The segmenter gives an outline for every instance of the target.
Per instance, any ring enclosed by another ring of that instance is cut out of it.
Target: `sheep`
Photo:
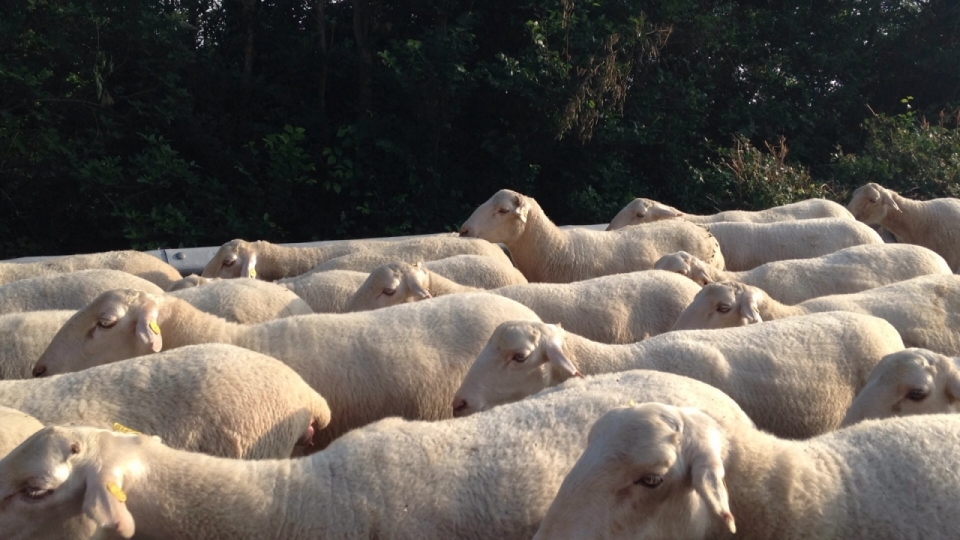
[[[954,272],[960,272],[960,200],[953,198],[941,198],[925,201],[917,201],[906,198],[875,183],[869,183],[855,190],[848,208],[855,218],[869,225],[879,225],[891,232],[898,242],[922,245],[942,255]]]
[[[227,457],[254,459],[290,457],[295,444],[311,444],[317,440],[314,431],[329,425],[330,410],[325,400],[289,368],[273,358],[231,345],[207,344],[192,346],[49,378],[0,382],[0,405],[22,410],[46,424],[76,423],[122,430],[127,428],[158,436],[173,447]]]
[[[172,266],[149,254],[135,251],[114,251],[90,254],[65,256],[37,262],[24,263],[0,262],[0,284],[28,278],[74,272],[90,269],[109,269],[123,271],[149,281],[164,290],[181,277],[180,273]]]
[[[167,294],[184,300],[201,310],[221,317],[229,321],[244,324],[255,324],[279,318],[314,313],[309,305],[292,291],[282,286],[265,281],[244,279],[245,280],[219,280],[202,286],[182,289]]]
[[[885,319],[897,329],[907,347],[923,347],[943,354],[960,355],[960,275],[933,275],[920,277],[853,294],[826,296],[805,301],[795,306],[786,306],[768,297],[761,289],[736,282],[718,282],[705,286],[675,323],[674,330],[709,328],[725,328],[781,318],[838,310],[868,314]]]
[[[330,403],[333,414],[332,424],[314,439],[321,446],[351,429],[394,414],[413,419],[442,419],[451,417],[450,401],[467,368],[499,323],[509,320],[538,320],[534,312],[511,300],[488,294],[455,295],[428,302],[363,313],[302,315],[255,325],[233,324],[200,311],[181,300],[127,289],[106,292],[68,321],[38,361],[33,372],[36,377],[68,372],[190,344],[209,342],[232,343],[281,360],[297,372]]]
[[[0,463],[0,528],[19,540],[43,537],[63,520],[85,514],[122,536],[143,539],[281,538],[288,540],[327,538],[526,540],[534,533],[563,478],[585,446],[584,430],[596,417],[627,402],[652,400],[700,406],[722,425],[750,424],[743,412],[722,392],[687,378],[653,372],[636,371],[567,385],[561,390],[466,419],[436,423],[391,418],[349,433],[325,450],[302,459],[251,463],[216,458],[169,449],[154,439],[83,428],[50,427],[33,436]]]
[[[220,278],[206,278],[195,274],[191,274],[171,284],[166,290],[168,292],[174,292],[180,290],[196,287],[207,284],[219,281],[222,279]]]
[[[680,407],[657,403],[645,403],[636,407],[614,410],[599,418],[590,429],[588,447],[564,480],[533,540],[658,538],[719,539],[900,538],[953,539],[960,529],[960,418],[956,415],[929,415],[869,422],[805,441],[786,441],[746,425],[721,426],[701,407]]]
[[[92,269],[68,273],[55,274],[17,280],[0,286],[0,314],[47,310],[79,310],[103,292],[117,288],[135,288],[157,294],[164,290],[149,281],[123,271],[106,269]]]
[[[636,198],[625,206],[613,219],[606,230],[610,231],[632,225],[652,222],[665,219],[680,218],[698,224],[706,224],[722,222],[741,222],[766,223],[823,218],[838,218],[853,219],[853,215],[841,205],[835,202],[818,198],[805,200],[759,211],[746,211],[738,210],[726,211],[711,215],[696,215],[683,213],[675,208],[650,199]]]
[[[316,313],[337,313],[347,311],[347,305],[351,298],[372,274],[385,271],[378,267],[370,273],[347,270],[312,271],[296,277],[279,280],[277,283],[286,287],[304,299]],[[452,257],[426,262],[420,266],[463,286],[490,289],[528,282],[521,272],[511,265],[506,265],[494,258],[477,255],[458,255]]]
[[[43,424],[33,417],[19,410],[0,406],[0,459],[7,455],[8,453],[33,434],[43,428]]]
[[[501,242],[508,248],[515,265],[531,282],[571,282],[613,274],[650,269],[662,255],[684,249],[719,268],[724,268],[723,256],[715,238],[702,227],[683,221],[675,220],[638,226],[612,232],[578,229],[562,230],[552,223],[536,201],[532,198],[510,190],[500,190],[476,209],[460,229],[460,236],[481,238],[493,242]]]
[[[573,377],[634,369],[651,369],[684,375],[712,385],[729,394],[762,429],[790,438],[809,437],[835,428],[874,366],[885,355],[903,349],[902,341],[890,324],[878,318],[856,314],[834,312],[735,329],[672,332],[630,345],[603,345],[564,331],[556,325],[524,321],[503,323],[496,330],[463,379],[453,401],[454,416],[463,416],[522,398]]]
[[[204,269],[201,276],[209,278],[218,277],[224,278],[253,277],[268,281],[301,275],[318,266],[330,262],[324,269],[336,269],[369,270],[396,258],[411,258],[417,260],[433,260],[463,254],[472,254],[492,257],[505,264],[510,264],[506,254],[498,247],[474,240],[468,241],[446,235],[432,235],[404,240],[390,241],[362,240],[315,247],[294,247],[282,246],[263,241],[249,242],[237,239],[223,245]],[[387,258],[374,264],[369,257],[362,257],[359,261],[351,256],[334,263],[333,259],[366,252],[373,257],[382,256]]]
[[[794,259],[805,259],[829,254],[845,248],[860,245],[885,244],[876,231],[858,221],[834,218],[770,223],[754,223],[722,222],[705,226],[717,239],[728,271],[742,271],[751,269],[770,262]]]
[[[568,284],[535,283],[505,287],[488,292],[512,299],[531,308],[542,320],[560,323],[567,329],[586,338],[604,343],[631,343],[668,331],[679,316],[700,290],[698,286],[682,276],[667,272],[652,270],[605,276]],[[454,283],[424,268],[403,263],[394,263],[374,270],[348,303],[347,311],[375,309],[443,295],[480,290]]]
[[[0,336],[4,336],[4,342],[0,350],[0,380],[19,379],[30,379],[32,370],[37,361],[63,325],[76,312],[69,310],[59,310],[55,311],[39,311],[9,314],[0,316]]]
[[[821,296],[859,292],[924,275],[951,274],[950,268],[941,256],[923,247],[903,244],[867,245],[848,248],[816,258],[778,261],[766,264],[745,272],[728,272],[715,269],[688,253],[680,252],[664,256],[655,264],[655,268],[679,273],[702,285],[718,281],[737,281],[763,289],[773,298],[785,304],[790,305]]]
[[[872,371],[866,384],[854,400],[841,423],[841,427],[851,425],[866,419],[877,419],[895,416],[960,412],[960,373],[957,359],[919,348],[910,348],[884,357]]]

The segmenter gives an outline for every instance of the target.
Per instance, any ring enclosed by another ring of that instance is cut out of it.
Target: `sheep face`
[[[158,322],[160,300],[153,295],[140,291],[125,289],[119,289],[103,293],[69,319],[55,336],[34,367],[33,374],[37,377],[67,373],[160,351],[162,347],[162,339]]]
[[[657,403],[646,403],[636,407],[614,410],[601,417],[590,430],[587,448],[563,482],[534,539],[543,540],[587,538],[704,538],[717,535],[721,527],[735,533],[734,519],[730,511],[723,468],[724,441],[714,421],[698,410],[677,408]]]
[[[506,403],[514,402],[575,376],[582,376],[562,350],[563,331],[559,326],[536,322],[517,321],[503,323],[496,329],[486,345],[470,368],[455,396],[453,404],[454,416],[464,416]]]
[[[373,270],[365,281],[347,303],[346,311],[362,311],[379,309],[396,305],[428,299],[432,297],[427,288],[429,284],[429,275],[420,262],[414,265],[401,262],[397,262],[381,266]]]
[[[127,509],[125,487],[133,483],[144,470],[138,456],[143,445],[160,443],[158,438],[139,435],[120,434],[94,428],[78,427],[47,427],[31,436],[0,462],[0,530],[13,534],[13,539],[59,537],[62,531],[98,527],[115,531],[124,538],[130,538],[134,532],[134,519]],[[83,538],[93,537],[91,532]]]
[[[642,198],[637,198],[626,205],[613,219],[606,230],[609,231],[619,229],[627,226],[653,222],[665,219],[677,218],[682,217],[682,213],[673,208],[653,200]]]
[[[866,384],[848,409],[840,426],[848,426],[864,420],[921,414],[953,413],[960,412],[960,373],[955,359],[923,349],[911,348],[885,356],[873,369]]]
[[[764,299],[764,293],[759,289],[736,282],[723,281],[706,285],[694,298],[675,323],[671,330],[713,329],[743,326],[762,321],[759,311],[759,303]]]
[[[201,276],[205,278],[220,278],[229,279],[243,277],[256,278],[257,252],[252,244],[240,239],[236,239],[224,244],[202,271]]]
[[[888,211],[901,212],[900,208],[893,199],[889,191],[876,183],[869,183],[855,190],[847,209],[853,214],[856,219],[868,225],[880,225],[884,220]]]
[[[509,244],[515,242],[522,234],[526,224],[531,205],[529,198],[519,193],[509,190],[500,190],[487,201],[478,207],[463,225],[460,231],[460,236],[480,238],[490,242]]]
[[[680,274],[687,277],[702,286],[706,285],[712,282],[707,270],[707,264],[695,256],[683,251],[679,251],[662,257],[654,264],[654,269],[663,270]]]

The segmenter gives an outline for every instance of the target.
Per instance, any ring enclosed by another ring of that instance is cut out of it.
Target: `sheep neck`
[[[770,538],[827,537],[832,535],[816,533],[816,524],[830,522],[829,514],[837,510],[830,501],[835,500],[842,486],[845,469],[842,459],[818,442],[798,442],[782,440],[750,427],[743,427],[727,436],[728,454],[724,464],[731,509],[738,526],[737,538]]]
[[[621,371],[631,369],[641,369],[653,367],[652,363],[645,361],[641,354],[644,347],[643,343],[625,344],[607,344],[599,343],[577,335],[567,333],[564,338],[563,345],[563,351],[567,356],[580,371],[583,375],[593,375]],[[565,379],[557,380],[555,384],[562,383]]]
[[[429,286],[427,288],[431,295],[435,297],[453,294],[469,292],[482,292],[484,289],[462,285],[435,273],[431,272],[429,278]]]
[[[531,207],[527,214],[527,219],[522,231],[518,238],[506,244],[515,265],[530,282],[552,281],[552,274],[550,270],[558,265],[558,260],[566,256],[569,237],[567,233],[557,227],[545,214],[540,206],[530,198]]]
[[[765,294],[763,298],[758,304],[758,310],[763,321],[780,319],[788,317],[804,315],[809,312],[801,306],[788,306],[781,303]]]
[[[307,247],[296,247],[282,246],[268,242],[259,241],[254,243],[254,248],[258,256],[256,267],[259,279],[270,281],[302,274],[331,258],[345,254],[350,251],[344,246],[337,244],[327,246]]]
[[[923,239],[917,237],[915,233],[916,223],[922,214],[917,212],[922,203],[901,196],[895,192],[889,191],[890,195],[899,207],[901,211],[899,212],[892,208],[888,208],[884,217],[879,224],[891,232],[899,242],[916,243]]]
[[[317,512],[315,508],[322,508],[323,490],[321,486],[329,485],[329,479],[323,473],[324,467],[315,467],[315,461],[323,461],[321,456],[292,460],[240,461],[187,453],[154,444],[149,450],[144,449],[146,469],[143,474],[125,479],[124,488],[128,496],[127,505],[136,522],[137,538],[222,538],[314,538],[322,535],[318,527],[323,512]],[[223,504],[228,501],[229,512],[207,512],[202,509]]]
[[[225,343],[236,344],[241,333],[242,325],[230,322],[211,314],[199,310],[185,301],[171,296],[166,296],[160,307],[157,321],[161,329],[164,350],[171,349],[188,345],[207,343]]]

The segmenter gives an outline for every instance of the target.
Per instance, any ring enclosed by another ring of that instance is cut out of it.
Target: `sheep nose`
[[[467,409],[467,401],[462,398],[455,398],[453,404],[453,413],[455,417],[459,417],[463,416]]]
[[[38,365],[32,370],[33,377],[43,377],[47,370],[46,366]]]
[[[460,229],[459,234],[462,237],[469,237],[470,233],[469,229],[470,228],[464,227]]]

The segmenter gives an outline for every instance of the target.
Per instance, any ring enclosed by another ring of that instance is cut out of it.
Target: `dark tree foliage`
[[[841,196],[855,184],[874,179],[912,190],[917,196],[956,195],[958,138],[952,114],[938,124],[939,115],[960,105],[960,4],[954,0],[648,1],[523,0],[475,2],[451,0],[9,0],[0,21],[0,257],[217,244],[235,237],[296,241],[452,230],[498,188],[509,187],[531,194],[561,223],[604,222],[633,196],[651,196],[693,212],[768,205],[811,196]]]

